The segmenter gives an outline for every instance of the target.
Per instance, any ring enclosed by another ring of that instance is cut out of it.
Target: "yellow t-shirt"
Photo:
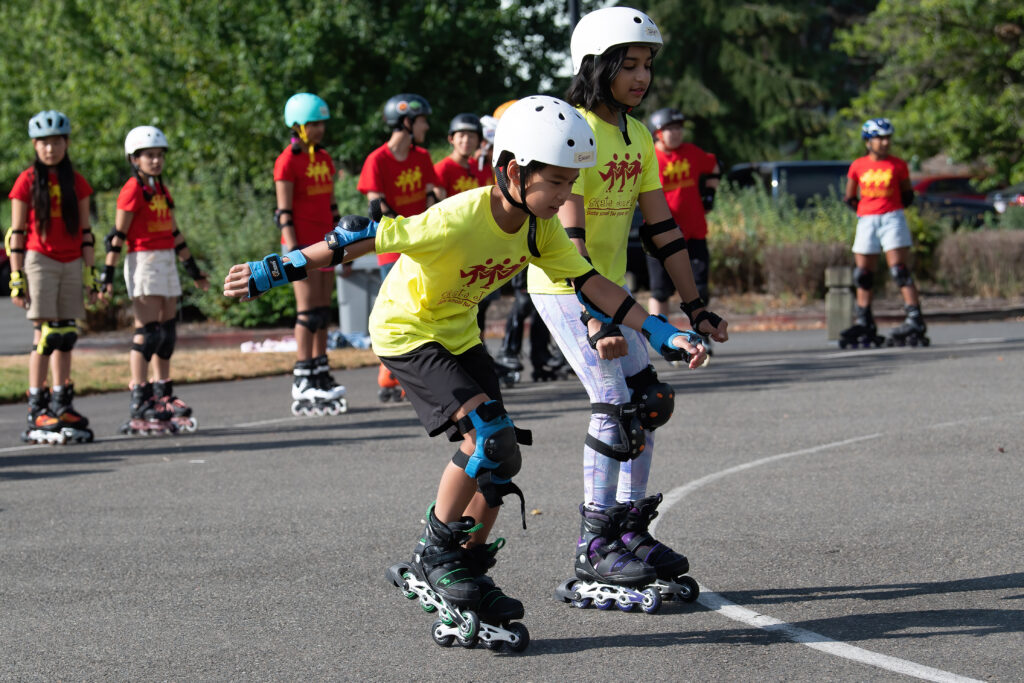
[[[631,143],[628,147],[618,126],[606,122],[593,113],[578,108],[594,132],[597,151],[597,162],[594,167],[582,169],[572,193],[583,197],[585,210],[585,227],[587,250],[598,272],[621,286],[625,286],[626,254],[629,230],[639,194],[649,191],[662,189],[658,164],[651,134],[641,121],[626,115],[628,137]],[[555,278],[550,278],[537,268],[530,268],[528,274],[528,292],[544,294],[571,294],[574,290]]]
[[[375,246],[377,252],[395,252],[403,254],[382,285],[369,319],[372,347],[377,356],[394,356],[407,353],[428,342],[438,342],[454,354],[461,354],[480,343],[477,321],[477,303],[499,287],[531,261],[556,279],[576,278],[591,268],[571,243],[557,218],[537,221],[536,244],[541,257],[533,258],[527,244],[528,220],[513,234],[503,232],[494,220],[490,205],[491,186],[459,193],[416,216],[382,219],[376,235]]]

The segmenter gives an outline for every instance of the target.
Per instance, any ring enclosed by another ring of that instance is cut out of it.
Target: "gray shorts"
[[[871,255],[911,246],[912,239],[903,210],[899,209],[885,214],[869,215],[863,216],[858,219],[855,238],[852,251],[857,254]]]

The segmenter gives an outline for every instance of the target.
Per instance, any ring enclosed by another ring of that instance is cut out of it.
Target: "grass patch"
[[[295,354],[291,352],[243,353],[235,349],[189,350],[184,349],[175,353],[172,366],[172,377],[177,384],[228,380],[283,374],[291,371],[295,362]],[[125,391],[129,381],[128,357],[124,352],[80,352],[75,354],[72,372],[76,394],[81,395],[111,391]],[[0,356],[0,403],[13,403],[23,401],[27,390],[27,355]],[[372,366],[379,362],[371,350],[341,349],[328,352],[331,368],[338,369]]]

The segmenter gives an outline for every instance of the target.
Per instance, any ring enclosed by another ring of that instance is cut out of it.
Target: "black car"
[[[777,200],[784,194],[792,195],[798,208],[804,208],[816,198],[826,198],[833,195],[840,199],[844,196],[846,185],[846,176],[850,163],[845,161],[772,161],[743,163],[732,166],[725,177],[733,186],[741,188],[754,187],[759,182],[772,197]]]

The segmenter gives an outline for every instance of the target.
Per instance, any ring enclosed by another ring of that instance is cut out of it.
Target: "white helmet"
[[[154,148],[161,148],[166,149],[169,147],[165,134],[159,129],[152,126],[139,126],[131,130],[126,137],[124,147],[126,155],[131,156],[141,149]]]
[[[583,116],[569,104],[555,97],[535,95],[520,100],[507,109],[498,122],[494,138],[493,162],[496,167],[503,152],[511,151],[520,167],[524,167],[533,161],[569,168],[586,168],[596,165],[596,147],[593,133]]]
[[[611,7],[594,11],[582,17],[572,33],[570,49],[574,73],[579,73],[584,57],[591,55],[600,56],[614,46],[640,44],[657,48],[664,45],[660,30],[650,17],[641,11],[626,7]]]

